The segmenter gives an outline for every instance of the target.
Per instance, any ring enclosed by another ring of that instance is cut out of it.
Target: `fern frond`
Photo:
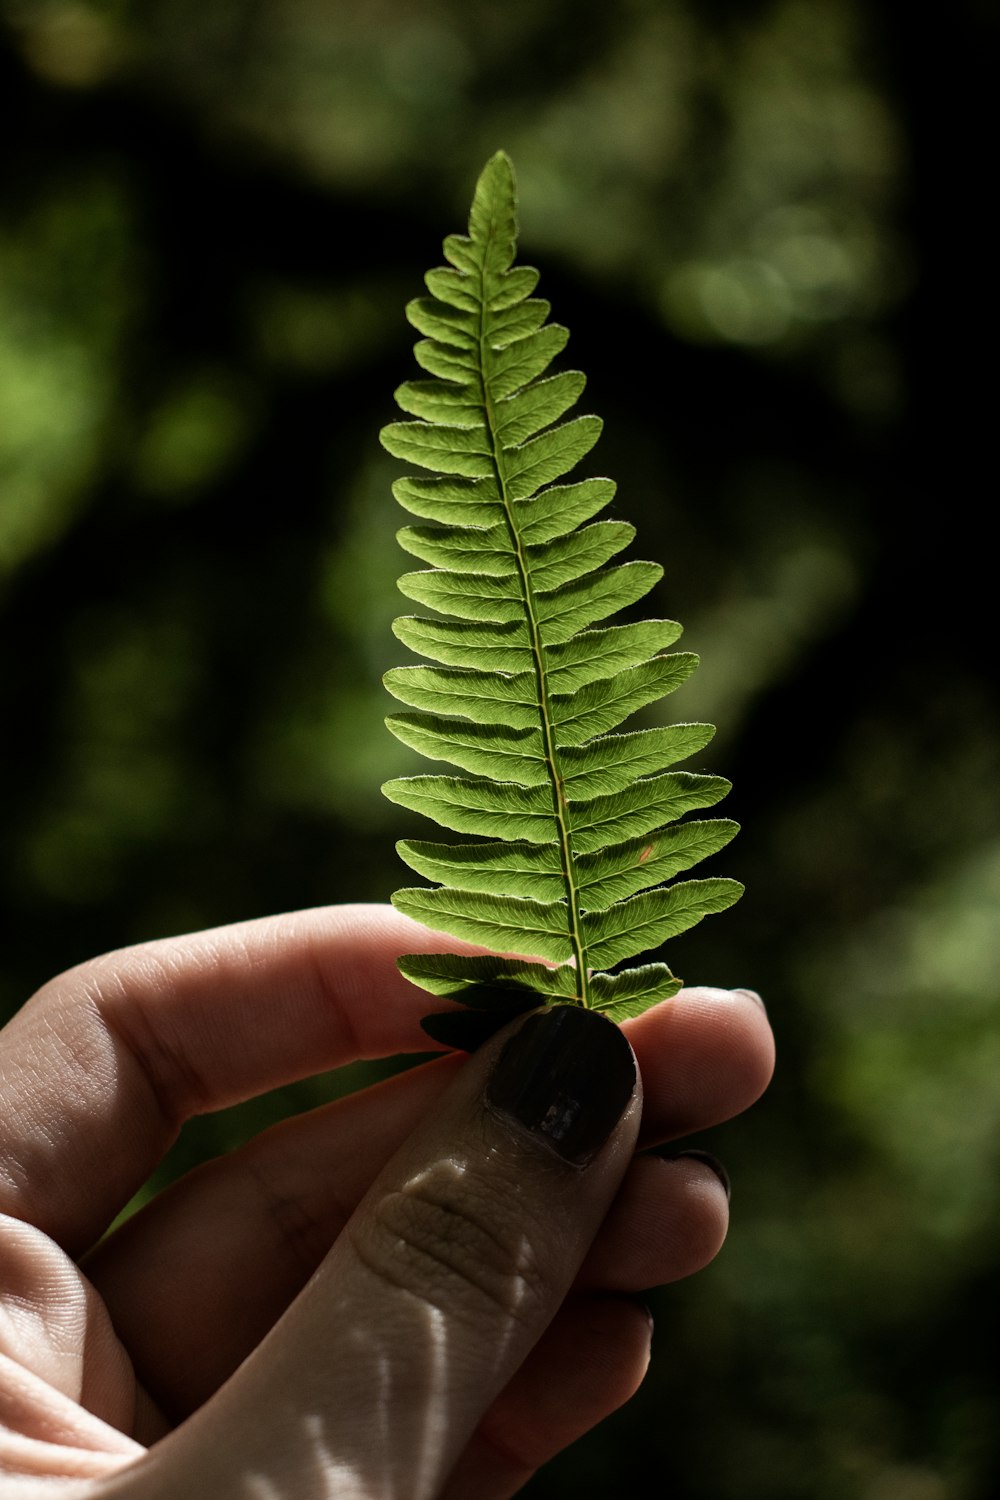
[[[430,473],[397,479],[393,494],[418,521],[397,533],[402,548],[428,566],[400,577],[401,593],[436,612],[397,619],[394,632],[406,646],[433,664],[396,668],[385,676],[386,688],[409,710],[386,720],[401,742],[459,772],[399,778],[382,788],[390,799],[466,837],[464,843],[401,842],[398,853],[433,886],[397,890],[394,905],[428,926],[508,956],[410,955],[399,966],[414,983],[469,1008],[427,1017],[424,1027],[438,1040],[465,1047],[539,1001],[583,1004],[621,1020],[676,992],[681,983],[662,962],[607,973],[736,901],[743,887],[719,877],[666,883],[723,847],[737,830],[729,819],[677,820],[719,802],[730,784],[718,777],[667,769],[706,746],[714,730],[700,723],[619,733],[628,717],[678,688],[698,663],[692,654],[667,651],[682,631],[673,620],[603,623],[645,595],[663,573],[656,563],[616,560],[635,535],[630,524],[599,517],[616,492],[609,478],[565,479],[594,446],[602,426],[597,416],[569,416],[586,383],[580,372],[546,373],[569,336],[535,292],[537,271],[516,265],[516,197],[511,161],[497,152],[477,183],[467,236],[451,235],[443,246],[449,265],[427,272],[428,292],[408,305],[407,318],[422,336],[414,355],[427,376],[400,386],[395,400],[409,418],[384,427],[381,442],[395,456]]]

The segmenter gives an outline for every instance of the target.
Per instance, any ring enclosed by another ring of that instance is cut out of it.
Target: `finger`
[[[710,1262],[723,1246],[729,1223],[729,1193],[717,1174],[702,1160],[682,1155],[672,1159],[653,1156],[638,1156],[632,1163],[613,1206],[580,1272],[579,1285],[610,1291],[636,1293],[692,1275]]]
[[[196,1170],[133,1217],[87,1259],[87,1272],[103,1296],[144,1383],[162,1408],[176,1420],[200,1405],[255,1347],[315,1269],[384,1163],[434,1106],[462,1059],[452,1055],[274,1127],[227,1156]],[[630,1027],[644,1082],[643,1134],[656,1140],[701,1129],[752,1104],[769,1073],[772,1048],[763,1010],[743,994],[717,990],[686,990]],[[670,1281],[701,1267],[721,1242],[726,1220],[701,1172],[636,1161],[622,1189],[624,1209],[615,1209],[599,1234],[594,1253],[609,1238],[609,1248],[589,1284],[630,1291]],[[698,1077],[701,1093],[691,1092],[689,1077]]]
[[[38,1496],[55,1494],[80,1497],[85,1491],[67,1488],[72,1480],[98,1480],[114,1474],[140,1456],[142,1449],[27,1368],[0,1352],[0,1472],[15,1489],[4,1489],[4,1495]]]
[[[643,1076],[645,1102],[641,1146],[651,1146],[721,1123],[748,1108],[764,1092],[773,1074],[775,1059],[774,1038],[761,1000],[753,991],[694,986],[682,990],[673,1000],[655,1006],[623,1027],[638,1057]]]
[[[428,1047],[419,1023],[427,998],[399,975],[394,959],[406,952],[439,948],[448,941],[386,907],[358,905],[290,914],[130,948],[83,965],[45,986],[0,1035],[0,1212],[27,1219],[75,1254],[92,1242],[151,1172],[186,1119],[347,1061]]]
[[[572,1297],[489,1410],[464,1451],[445,1488],[442,1500],[506,1500],[523,1487],[533,1473],[623,1405],[637,1390],[648,1367],[652,1326],[648,1311],[638,1303],[621,1297]]]
[[[128,1220],[83,1261],[85,1271],[105,1303],[142,1384],[162,1412],[175,1423],[202,1404],[262,1340],[315,1271],[379,1172],[435,1105],[464,1060],[455,1055],[402,1074],[322,1108],[279,1123],[238,1149],[189,1173]]]
[[[203,1492],[229,1497],[250,1473],[261,1489],[307,1494],[318,1470],[347,1493],[404,1495],[416,1500],[435,1497],[470,1437],[556,1314],[627,1167],[637,1135],[640,1092],[633,1056],[619,1029],[592,1013],[561,1006],[515,1023],[457,1070],[438,1107],[388,1163],[315,1275],[271,1334],[209,1403],[153,1449],[135,1471],[136,1500],[176,1493],[184,1479],[196,1475]]]

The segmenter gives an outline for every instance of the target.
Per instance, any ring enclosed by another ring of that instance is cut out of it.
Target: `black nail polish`
[[[564,1005],[530,1016],[503,1048],[486,1089],[486,1100],[493,1109],[512,1119],[552,1147],[565,1161],[578,1166],[586,1165],[607,1141],[632,1097],[637,1078],[633,1052],[619,1028],[595,1012]]]
[[[727,1170],[721,1161],[711,1153],[700,1150],[693,1149],[677,1152],[660,1151],[656,1153],[667,1160],[681,1160],[686,1159],[700,1162],[709,1168],[717,1177],[721,1183],[726,1193],[727,1201],[731,1201],[731,1180]]]

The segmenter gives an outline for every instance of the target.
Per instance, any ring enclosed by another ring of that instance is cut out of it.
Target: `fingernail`
[[[609,1138],[632,1097],[637,1077],[633,1052],[619,1028],[600,1015],[579,1007],[563,1005],[530,1016],[503,1048],[487,1086],[486,1100],[495,1111],[513,1120],[555,1150],[566,1161],[578,1167],[590,1162]]]
[[[766,1007],[762,998],[759,993],[751,989],[739,987],[732,990],[732,993],[746,996],[756,1003],[766,1014]]]
[[[692,1160],[700,1162],[706,1166],[714,1173],[721,1183],[726,1193],[727,1201],[731,1201],[732,1192],[731,1181],[727,1170],[721,1161],[711,1153],[700,1150],[693,1149],[674,1153],[663,1151],[656,1153],[666,1160]]]
[[[655,1322],[652,1310],[649,1304],[644,1298],[634,1297],[633,1300],[636,1306],[644,1313],[648,1326],[650,1338],[655,1330]]]

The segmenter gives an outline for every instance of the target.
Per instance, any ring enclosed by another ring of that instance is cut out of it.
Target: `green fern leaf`
[[[418,523],[398,532],[400,546],[428,567],[401,576],[400,592],[436,613],[398,618],[394,632],[409,649],[433,663],[390,670],[384,684],[408,711],[390,716],[386,724],[404,744],[458,772],[398,778],[382,788],[389,799],[465,837],[463,842],[402,841],[398,853],[430,885],[396,891],[395,907],[431,927],[494,952],[406,956],[399,967],[415,984],[466,1007],[426,1017],[427,1033],[446,1044],[473,1047],[499,1025],[542,1002],[582,1004],[620,1021],[675,993],[682,982],[660,961],[613,970],[736,901],[743,887],[720,877],[667,883],[723,847],[737,830],[729,819],[682,819],[721,800],[729,784],[718,777],[668,769],[708,744],[713,726],[692,724],[619,732],[626,719],[679,687],[698,663],[690,653],[667,651],[682,632],[677,622],[603,623],[647,594],[663,571],[652,562],[611,562],[631,543],[635,529],[620,520],[597,519],[616,493],[612,480],[567,478],[592,449],[602,430],[597,416],[569,416],[586,383],[580,372],[546,373],[569,337],[535,292],[538,272],[514,264],[517,232],[516,194],[510,160],[497,152],[477,182],[467,236],[450,235],[443,246],[449,264],[426,273],[427,296],[410,302],[406,316],[421,336],[414,353],[426,376],[400,386],[395,399],[409,419],[388,424],[380,438],[390,454],[428,472],[397,479],[393,494]]]

